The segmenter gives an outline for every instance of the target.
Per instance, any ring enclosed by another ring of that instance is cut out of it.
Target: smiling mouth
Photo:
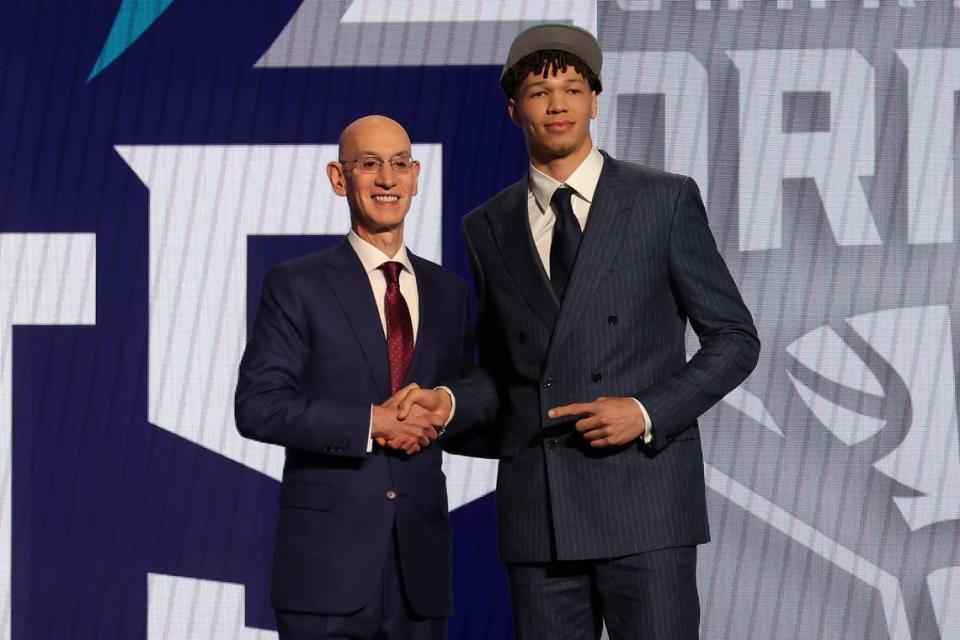
[[[376,202],[385,203],[393,203],[399,200],[399,195],[374,195],[373,198]]]

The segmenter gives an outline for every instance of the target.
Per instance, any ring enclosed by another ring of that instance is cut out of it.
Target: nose
[[[558,92],[551,92],[548,103],[548,113],[560,113],[566,111],[566,104],[564,92],[560,91]]]
[[[384,162],[377,173],[375,183],[379,186],[389,188],[396,184],[396,174],[390,162]]]

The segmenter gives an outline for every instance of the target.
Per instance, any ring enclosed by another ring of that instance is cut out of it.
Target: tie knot
[[[403,267],[401,263],[394,261],[389,261],[380,265],[379,269],[383,271],[386,280],[388,284],[399,284],[399,274]]]
[[[551,199],[551,203],[556,209],[565,210],[571,207],[571,200],[574,190],[569,187],[561,187],[556,189]]]

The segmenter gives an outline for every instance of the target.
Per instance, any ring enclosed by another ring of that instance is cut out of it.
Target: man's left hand
[[[548,413],[550,418],[572,417],[580,416],[575,426],[592,447],[598,448],[623,445],[640,438],[646,432],[646,425],[642,410],[634,399],[627,397],[599,397],[593,402],[575,403],[550,409]]]

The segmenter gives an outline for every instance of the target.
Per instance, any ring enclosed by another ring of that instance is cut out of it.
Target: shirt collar
[[[571,187],[580,197],[588,202],[592,201],[604,162],[603,156],[594,146],[588,155],[567,179],[562,183],[549,176],[536,168],[531,164],[529,174],[529,187],[535,198],[542,213],[547,211],[554,193],[560,186],[565,185]]]
[[[358,256],[366,273],[371,273],[378,270],[381,265],[387,262],[394,261],[400,263],[405,270],[413,275],[413,268],[411,263],[405,245],[401,247],[395,256],[391,257],[387,255],[377,247],[363,239],[352,230],[347,235],[348,241]]]

